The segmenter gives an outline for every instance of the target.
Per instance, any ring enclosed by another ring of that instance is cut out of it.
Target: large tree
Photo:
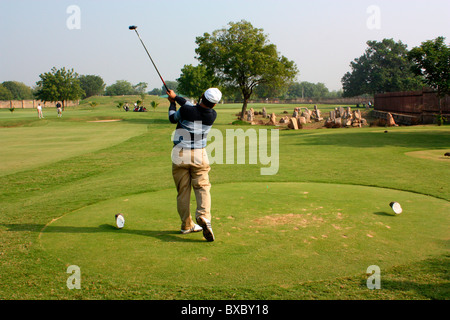
[[[79,75],[80,85],[83,90],[84,90],[86,98],[97,95],[101,95],[103,92],[105,88],[105,84],[103,79],[99,76],[95,75],[81,75],[80,77]]]
[[[197,54],[197,58],[206,68],[219,82],[221,86],[232,88],[239,88],[242,93],[244,101],[242,109],[242,118],[246,110],[248,101],[256,87],[263,84],[268,87],[279,88],[288,84],[294,79],[298,72],[297,68],[294,62],[279,54],[275,45],[270,43],[267,35],[263,33],[263,29],[254,28],[250,22],[243,20],[239,22],[230,22],[229,27],[216,30],[211,34],[206,33],[202,36],[196,38],[197,49],[195,50]]]
[[[368,41],[365,53],[360,57],[351,62],[351,72],[347,72],[341,80],[343,85],[344,96],[348,97],[366,94],[373,94],[377,93],[414,90],[420,89],[423,85],[422,78],[414,74],[411,69],[412,63],[408,58],[408,53],[407,46],[400,41],[396,42],[392,39],[384,39],[380,42],[376,41]]]
[[[426,84],[437,91],[439,100],[439,109],[441,113],[441,99],[446,95],[450,94],[450,47],[445,42],[445,37],[438,37],[435,39],[422,42],[421,46],[413,48],[408,54],[409,59],[413,62],[412,70],[418,75],[424,78]]]
[[[80,99],[85,94],[80,85],[80,80],[78,79],[78,75],[73,69],[67,70],[65,68],[57,69],[53,67],[50,72],[38,75],[41,79],[37,83],[36,97],[44,102],[48,101],[52,102],[61,101],[64,110],[66,100],[67,101],[72,101]]]

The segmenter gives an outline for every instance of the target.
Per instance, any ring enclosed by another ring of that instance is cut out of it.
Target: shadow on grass
[[[395,213],[381,212],[374,212],[375,215],[388,216],[390,216],[393,217],[397,215]]]
[[[434,258],[428,259],[405,266],[399,266],[392,269],[385,275],[381,274],[381,290],[385,291],[402,292],[406,293],[411,292],[415,292],[425,299],[440,300],[448,300],[450,293],[450,276],[448,272],[450,265],[450,256],[444,255]],[[367,285],[366,281],[361,281],[361,288]]]
[[[189,235],[182,235],[179,231],[169,230],[137,230],[125,228],[119,229],[114,226],[107,224],[103,224],[97,227],[57,226],[47,226],[40,224],[3,224],[1,225],[9,229],[6,231],[19,232],[27,231],[31,232],[54,233],[88,234],[99,233],[117,233],[137,235],[151,237],[158,239],[164,242],[205,242],[205,240],[195,239],[189,238]]]
[[[390,146],[395,147],[434,149],[447,148],[449,135],[448,131],[439,131],[425,130],[414,132],[409,131],[405,132],[400,131],[387,134],[374,128],[374,132],[358,132],[354,130],[348,132],[338,131],[331,139],[329,135],[309,135],[305,137],[294,144],[301,145],[324,146],[354,147],[356,148],[369,148]]]

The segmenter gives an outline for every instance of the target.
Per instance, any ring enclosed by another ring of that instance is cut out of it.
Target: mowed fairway
[[[0,299],[448,299],[450,284],[447,273],[449,265],[450,179],[450,159],[433,160],[429,157],[450,151],[450,128],[430,126],[379,128],[280,130],[279,149],[279,169],[277,175],[261,176],[261,164],[213,164],[210,177],[212,182],[212,220],[216,241],[208,244],[200,233],[185,235],[179,233],[180,223],[176,210],[176,193],[171,174],[171,135],[174,128],[167,120],[167,103],[162,100],[156,112],[136,113],[120,111],[107,98],[96,98],[101,104],[92,111],[84,105],[67,110],[61,119],[52,114],[39,122],[33,110],[21,110],[15,114],[0,109],[1,160]],[[216,127],[225,134],[227,129],[275,129],[262,126],[231,126],[240,105],[219,105]],[[81,290],[69,290],[66,285],[68,265],[79,265],[82,275]],[[373,264],[381,268],[381,290],[368,290],[366,269]],[[267,105],[268,112],[293,111],[294,105]],[[126,217],[125,228],[118,230],[114,225],[114,215],[120,212]],[[388,205],[392,201],[401,202],[403,214],[395,215]],[[412,157],[411,152],[421,152],[428,157]],[[123,120],[115,122],[90,122],[110,119]],[[325,112],[334,106],[318,106]],[[193,212],[196,200],[192,196]]]
[[[36,126],[13,128],[0,128],[1,144],[2,165],[0,169],[0,175],[9,174],[26,169],[31,169],[38,168],[43,165],[54,163],[58,161],[85,153],[94,151],[120,143],[130,138],[141,134],[146,131],[146,127],[120,124],[116,122],[67,122],[50,122],[40,123]]]

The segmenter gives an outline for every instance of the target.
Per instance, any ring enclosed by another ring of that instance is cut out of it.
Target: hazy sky
[[[140,34],[165,81],[179,78],[181,68],[186,64],[197,64],[195,57],[195,37],[225,27],[231,21],[248,20],[255,27],[263,29],[280,53],[296,63],[300,72],[297,81],[322,82],[331,90],[341,90],[341,78],[348,71],[350,62],[363,54],[368,40],[381,40],[388,37],[407,44],[409,49],[418,46],[421,42],[443,36],[450,42],[450,0],[444,0],[270,0],[83,0],[0,0],[0,83],[9,80],[19,81],[33,87],[39,79],[39,74],[50,71],[52,67],[74,68],[79,74],[93,74],[101,76],[108,86],[118,80],[126,80],[132,83],[148,82],[148,90],[161,87],[161,83],[136,34],[128,29],[128,25],[137,25]]]

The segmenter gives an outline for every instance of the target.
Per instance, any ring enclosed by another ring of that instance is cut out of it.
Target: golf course
[[[361,128],[328,128],[307,123],[300,131],[280,126],[233,124],[242,104],[220,104],[215,107],[218,117],[213,127],[226,135],[227,130],[279,130],[279,169],[274,175],[261,175],[261,169],[268,166],[260,163],[218,163],[211,164],[212,227],[216,238],[214,242],[206,242],[201,233],[181,234],[176,198],[177,194],[171,171],[171,137],[175,127],[168,119],[168,100],[148,95],[144,102],[149,112],[125,112],[117,102],[131,102],[139,97],[98,97],[82,100],[78,106],[66,107],[60,119],[55,108],[43,108],[44,119],[38,119],[36,109],[0,109],[0,240],[0,300],[128,299],[135,300],[336,300],[446,300],[450,298],[450,228],[450,158],[443,155],[450,150],[450,127],[433,125],[382,127],[366,125]],[[268,114],[292,113],[295,107],[312,107],[314,105],[250,104],[257,112],[266,107]],[[68,266],[78,266],[82,277],[79,289],[68,289]],[[368,288],[369,266],[379,266],[380,287],[375,289]],[[125,225],[121,230],[114,225],[117,212],[125,217]],[[338,105],[317,105],[325,116]],[[391,202],[399,202],[403,211],[397,215],[390,207]],[[160,104],[154,109],[147,106],[152,99]],[[195,197],[192,191],[191,208],[195,213]]]

